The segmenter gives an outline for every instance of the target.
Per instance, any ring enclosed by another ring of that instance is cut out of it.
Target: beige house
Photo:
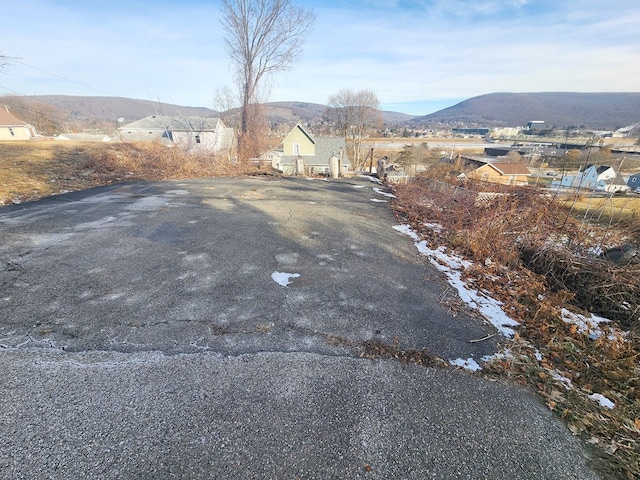
[[[524,163],[491,162],[481,166],[467,175],[467,178],[495,183],[506,185],[527,185],[529,176],[532,174]]]
[[[5,106],[4,108],[0,108],[0,141],[24,140],[28,140],[36,136],[36,131],[34,127],[19,119],[9,112],[8,107]]]
[[[163,115],[151,115],[118,128],[119,137],[124,141],[145,141],[162,143],[168,145],[176,145],[189,153],[229,153],[234,143],[235,137],[234,130],[225,126],[223,122],[218,118],[192,117],[174,117]]]
[[[351,167],[350,161],[347,157],[345,139],[337,137],[315,137],[301,125],[297,124],[287,135],[278,147],[263,154],[255,161],[261,165],[266,165],[287,175],[304,174],[329,174],[331,157],[340,158],[340,172],[344,173],[349,171]]]

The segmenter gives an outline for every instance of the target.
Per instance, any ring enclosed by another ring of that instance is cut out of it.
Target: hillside
[[[154,114],[210,117],[219,115],[215,110],[203,107],[182,106],[160,102],[119,97],[47,95],[20,97],[24,101],[34,102],[57,110],[69,116],[70,120],[79,123],[92,123],[99,122],[114,125],[117,120],[121,118],[126,122],[135,120]],[[288,124],[292,125],[298,122],[314,124],[321,121],[326,109],[326,105],[298,101],[296,102],[271,102],[266,104],[267,117],[272,125],[283,124]],[[382,112],[385,124],[402,124],[406,121],[411,119],[412,115],[396,112]]]
[[[166,115],[201,116],[212,116],[217,114],[214,110],[203,107],[196,107],[180,106],[166,103],[120,97],[90,96],[43,95],[26,97],[32,100],[49,105],[70,114],[72,119],[79,122],[89,121],[108,122],[115,122],[121,117],[127,122],[136,120],[149,115],[159,114]]]
[[[441,124],[491,127],[510,126],[522,126],[533,120],[543,120],[548,127],[555,126],[559,128],[570,126],[610,130],[634,124],[640,121],[640,93],[572,93],[550,92],[548,93],[495,93],[474,97],[429,115],[414,118],[410,123],[421,125],[430,125]]]
[[[453,106],[425,116],[413,117],[403,113],[382,111],[383,120],[386,126],[478,126],[483,127],[522,126],[533,120],[543,120],[548,127],[583,127],[604,130],[612,130],[640,122],[640,93],[493,93],[470,98]],[[48,116],[58,119],[57,125],[70,124],[101,129],[114,129],[120,117],[127,122],[155,114],[210,117],[219,115],[213,108],[182,106],[160,102],[119,97],[47,95],[23,97],[4,97],[19,116],[24,111],[28,121],[37,113],[48,112]],[[266,114],[272,126],[292,126],[298,122],[317,126],[322,123],[326,105],[297,101],[286,102],[271,102],[266,104]],[[31,109],[18,108],[19,103],[31,103]],[[224,115],[231,119],[238,116],[233,110]],[[59,127],[51,126],[51,130],[61,131]]]

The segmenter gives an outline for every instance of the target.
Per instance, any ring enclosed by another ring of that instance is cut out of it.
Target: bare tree
[[[335,124],[344,138],[352,142],[354,166],[359,169],[365,161],[362,150],[362,141],[368,130],[378,127],[381,123],[381,115],[379,109],[379,101],[375,93],[370,90],[354,91],[350,89],[344,89],[329,97],[326,115],[329,120]]]
[[[227,52],[234,67],[241,100],[241,113],[239,133],[239,157],[245,160],[255,155],[255,138],[252,142],[248,137],[259,134],[260,125],[265,124],[261,119],[259,104],[260,89],[264,80],[271,74],[289,69],[300,54],[307,33],[315,21],[314,12],[292,4],[289,0],[222,0],[222,16],[221,23],[226,33],[225,39]]]

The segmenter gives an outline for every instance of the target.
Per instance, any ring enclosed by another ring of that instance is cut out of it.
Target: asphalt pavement
[[[0,209],[0,409],[0,478],[70,478],[220,478],[595,479],[586,450],[532,393],[520,387],[451,368],[401,363],[392,359],[359,358],[373,344],[406,351],[426,351],[436,359],[478,358],[497,352],[496,340],[469,342],[496,332],[486,321],[449,307],[447,283],[418,253],[409,238],[392,228],[398,223],[378,185],[363,177],[328,181],[299,178],[244,177],[119,184]]]

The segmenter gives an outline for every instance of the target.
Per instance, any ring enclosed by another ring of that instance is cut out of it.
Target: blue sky
[[[291,70],[277,75],[271,82],[269,101],[296,101],[326,104],[329,96],[343,88],[370,89],[376,93],[383,109],[418,115],[430,113],[474,96],[496,92],[576,91],[581,92],[640,92],[640,3],[636,0],[393,0],[291,0],[314,10],[318,19],[305,44],[303,54]],[[47,94],[120,96],[213,108],[216,89],[233,85],[219,20],[220,1],[208,0],[102,1],[32,0],[4,5],[0,23],[0,54],[18,58],[0,72],[0,94]]]

